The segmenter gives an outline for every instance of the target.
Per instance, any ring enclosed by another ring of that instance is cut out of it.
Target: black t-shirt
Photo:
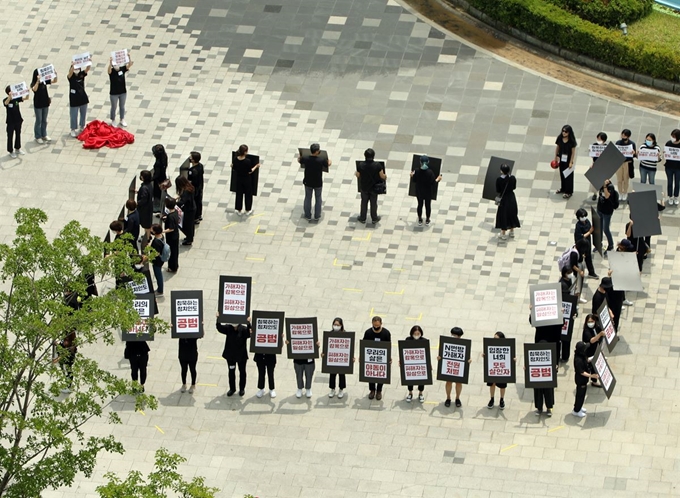
[[[166,234],[167,239],[179,239],[179,216],[176,210],[172,212],[167,214],[165,218],[164,225],[165,230],[174,230]]]
[[[195,165],[192,165],[187,172],[188,178],[195,190],[195,194],[198,195],[203,192],[204,182],[204,167],[200,162]]]
[[[34,108],[40,109],[50,107],[50,100],[47,88],[47,85],[51,85],[51,79],[44,82],[40,82],[37,89],[34,93]],[[34,71],[33,78],[31,84],[32,88],[39,80],[38,70],[37,69]]]
[[[680,161],[673,160],[669,159],[666,159],[665,166],[668,169],[680,169]],[[676,144],[674,144],[672,140],[670,140],[665,143],[665,147],[680,148],[680,143]]]
[[[625,146],[632,145],[634,153],[635,152],[637,151],[635,142],[629,139],[626,143],[622,139],[617,141],[616,141],[615,145]],[[629,163],[633,163],[633,157],[626,157],[625,160]]]
[[[12,99],[8,104],[4,104],[4,100],[3,103],[7,112],[6,120],[6,124],[13,124],[22,123],[23,119],[20,110],[20,102],[22,102],[22,99]]]
[[[577,145],[568,141],[566,142],[563,141],[562,137],[558,137],[555,143],[559,148],[559,158],[561,164],[569,164],[572,156],[573,149]]]
[[[391,334],[388,329],[382,328],[381,333],[376,333],[373,328],[370,328],[365,331],[363,339],[366,340],[371,340],[385,342],[391,342]]]
[[[161,256],[164,247],[164,243],[161,237],[154,237],[151,243],[151,247],[159,254],[153,261],[153,266],[160,267],[158,266],[163,266],[163,262]]]
[[[253,166],[251,162],[247,157],[243,159],[240,159],[236,156],[233,161],[233,168],[238,178],[244,178],[249,177],[251,170]]]
[[[360,190],[366,193],[372,191],[374,185],[381,180],[379,173],[383,168],[382,164],[371,160],[359,162],[357,169],[360,174]]]
[[[587,344],[586,356],[591,358],[595,354],[598,344],[602,342],[602,337],[597,342],[593,343],[589,342],[600,332],[600,330],[596,323],[596,325],[592,330],[586,325],[583,330],[582,337],[582,341]]]
[[[75,72],[68,78],[69,82],[69,101],[70,107],[78,107],[89,103],[89,99],[85,90],[84,80],[87,75],[86,71],[81,71],[77,75]]]
[[[596,290],[593,295],[592,305],[592,309],[591,312],[596,315],[598,314],[598,311],[603,302],[605,302],[606,298],[606,293],[603,293],[598,290]]]
[[[424,170],[419,168],[414,171],[413,181],[416,185],[416,195],[423,198],[431,198],[433,187],[436,182],[436,177],[433,171],[429,168]]]
[[[125,66],[120,66],[118,70],[112,67],[111,73],[109,74],[110,84],[110,95],[120,95],[126,93],[125,73],[128,72],[127,65],[123,65]]]
[[[318,188],[323,186],[323,168],[327,165],[327,161],[317,156],[310,156],[308,157],[301,158],[301,163],[304,167],[304,175],[303,184],[308,187],[313,188]]]
[[[601,213],[611,215],[617,207],[618,193],[611,184],[608,187],[610,195],[608,199],[604,195],[604,187],[600,187],[597,205],[597,211]]]
[[[589,378],[582,375],[584,372],[589,373],[587,358],[579,355],[574,355],[574,369],[575,381],[576,385],[588,385]]]

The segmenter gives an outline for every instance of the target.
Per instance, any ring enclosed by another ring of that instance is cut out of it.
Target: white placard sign
[[[664,149],[664,156],[667,160],[680,161],[680,148],[666,146]]]
[[[16,84],[10,85],[10,94],[12,99],[23,99],[24,97],[29,95],[29,89],[25,82],[21,82]]]
[[[247,284],[239,282],[224,282],[224,298],[222,310],[224,315],[232,315],[245,314],[247,311]]]
[[[589,156],[593,158],[599,157],[602,153],[606,147],[606,145],[592,144],[589,147]]]
[[[112,66],[117,66],[119,67],[128,64],[130,60],[127,49],[122,49],[124,50],[111,51]]]
[[[92,65],[91,55],[88,51],[84,53],[78,54],[72,56],[72,61],[74,69],[82,69]]]
[[[176,299],[175,304],[176,322],[175,326],[178,332],[183,333],[196,333],[200,332],[200,326],[199,299],[195,299]]]
[[[327,365],[330,367],[347,367],[350,365],[352,357],[352,352],[351,348],[352,342],[350,338],[342,338],[332,337],[328,339]]]
[[[315,350],[314,339],[314,327],[312,323],[290,323],[290,343],[291,349],[294,354],[314,354]]]
[[[646,148],[642,148],[638,150],[638,158],[642,161],[657,162],[659,157],[659,150]]]
[[[39,78],[40,82],[52,81],[57,78],[57,75],[53,65],[50,64],[38,69]]]
[[[632,158],[634,154],[633,146],[631,145],[616,145],[616,146],[623,156],[627,158]]]

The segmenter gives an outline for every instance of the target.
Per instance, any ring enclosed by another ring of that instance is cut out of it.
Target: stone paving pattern
[[[508,388],[506,411],[487,410],[488,390],[482,381],[481,340],[501,329],[520,344],[534,338],[528,322],[528,285],[558,280],[556,258],[572,241],[573,210],[589,203],[584,172],[590,162],[585,145],[602,129],[614,138],[626,126],[639,143],[650,130],[664,143],[678,119],[586,93],[517,67],[438,29],[395,0],[169,0],[150,2],[7,2],[13,15],[0,21],[6,84],[30,79],[33,68],[52,61],[63,79],[53,87],[49,129],[53,145],[37,145],[32,139],[33,115],[30,103],[23,104],[25,157],[2,157],[4,242],[13,238],[12,213],[19,206],[36,206],[48,211],[50,234],[73,217],[102,235],[124,201],[131,177],[152,166],[151,145],[163,142],[169,153],[172,176],[191,150],[200,150],[207,169],[204,218],[191,249],[182,249],[179,274],[166,276],[166,296],[160,310],[169,321],[170,290],[203,289],[208,333],[200,343],[199,386],[195,395],[181,394],[176,342],[165,335],[152,343],[147,391],[159,397],[159,410],[136,414],[129,398],[112,403],[124,422],[117,427],[93,420],[88,431],[116,434],[128,449],[124,456],[104,455],[91,481],[81,477],[73,488],[45,493],[45,497],[91,497],[106,471],[150,470],[155,449],[162,445],[187,457],[186,475],[203,475],[227,497],[251,493],[260,497],[533,496],[667,496],[680,494],[679,405],[677,395],[680,346],[674,339],[678,301],[678,207],[668,208],[642,276],[647,293],[629,294],[635,305],[624,311],[621,342],[609,359],[619,382],[610,401],[599,390],[588,390],[586,419],[572,418],[573,366],[561,369],[553,419],[535,417],[531,393],[521,382]],[[445,408],[443,383],[426,388],[426,403],[406,403],[396,368],[382,403],[366,399],[367,387],[352,375],[344,400],[327,398],[327,375],[315,375],[313,399],[296,399],[292,362],[280,356],[276,372],[278,398],[255,398],[256,367],[249,361],[246,397],[227,398],[227,367],[221,357],[223,339],[211,327],[219,274],[251,275],[254,280],[253,309],[284,310],[288,316],[318,316],[321,329],[328,329],[334,316],[343,316],[348,330],[365,331],[373,314],[382,315],[396,342],[417,322],[433,344],[454,325],[461,326],[474,347],[470,383],[462,392],[463,409]],[[136,64],[128,76],[128,121],[136,143],[118,150],[87,151],[69,136],[66,73],[72,54],[91,50],[96,65],[87,80],[91,120],[108,116],[108,81],[104,68],[111,49],[130,48]],[[515,159],[521,226],[516,239],[500,243],[493,228],[496,206],[480,198],[486,166],[491,155]],[[376,226],[359,224],[353,162],[370,146],[388,167],[388,195],[380,199],[381,222]],[[415,200],[407,197],[409,160],[414,152],[444,158],[443,176],[430,227],[416,227]],[[252,217],[238,218],[228,189],[230,152],[243,142],[262,158],[260,189]],[[317,140],[335,162],[325,177],[323,219],[312,225],[302,218],[303,180],[294,155]],[[567,202],[552,193],[559,181],[549,166],[555,137],[564,123],[572,124],[580,141],[575,196]],[[83,351],[123,377],[130,375],[122,344]],[[613,218],[614,235],[621,239],[627,214],[622,207]],[[596,271],[606,273],[606,262],[597,257]],[[588,299],[596,286],[588,281]],[[662,168],[656,178],[666,185]]]

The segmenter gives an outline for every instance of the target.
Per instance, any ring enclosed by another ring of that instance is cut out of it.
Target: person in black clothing
[[[594,367],[590,361],[590,360],[595,354],[598,344],[601,344],[605,334],[600,328],[598,324],[598,317],[594,314],[588,314],[585,319],[582,337],[582,341],[587,345],[586,356],[588,358],[590,367],[590,373],[595,373]],[[600,383],[595,380],[591,380],[593,387],[603,387]]]
[[[64,394],[67,394],[71,392],[73,381],[73,365],[75,361],[75,357],[77,352],[76,337],[76,332],[72,330],[59,344],[59,355],[57,359],[59,365],[67,380],[67,386],[60,391]],[[81,307],[81,302],[74,299],[72,300],[77,302],[76,309]]]
[[[490,400],[486,407],[489,409],[493,409],[495,402],[495,390],[497,386],[500,391],[500,398],[499,409],[503,411],[505,407],[504,396],[507,387],[507,383],[488,383],[487,381],[487,385],[490,389]],[[498,330],[494,335],[494,339],[505,339],[504,333]],[[516,358],[512,358],[513,362],[516,362]],[[482,357],[486,356],[482,352]]]
[[[496,187],[497,195],[501,197],[498,205],[496,217],[495,228],[502,230],[500,236],[501,240],[507,240],[506,231],[509,230],[510,237],[514,238],[514,229],[520,227],[520,223],[518,217],[518,207],[515,194],[516,184],[516,178],[510,174],[510,167],[506,164],[502,164],[500,168],[501,175],[496,181]]]
[[[576,345],[575,349],[574,364],[574,370],[576,389],[575,401],[573,410],[571,414],[580,418],[586,417],[586,410],[582,407],[585,400],[588,382],[589,379],[599,379],[598,375],[590,372],[589,362],[586,353],[587,347],[586,343],[579,341]]]
[[[133,251],[133,254],[139,254],[139,249],[133,237],[129,232],[125,232],[123,221],[117,220],[110,223],[109,229],[115,233],[114,241],[115,241],[121,238],[127,243]]]
[[[168,212],[164,215],[162,219],[164,222],[164,233],[166,237],[166,243],[170,246],[171,252],[170,258],[168,262],[168,272],[177,272],[179,265],[178,261],[179,253],[179,233],[180,229],[179,222],[179,215],[175,208],[176,206],[176,201],[171,198],[166,198],[165,202],[165,206]]]
[[[34,128],[34,138],[38,144],[50,143],[51,139],[47,134],[47,120],[49,108],[51,103],[51,99],[48,94],[47,85],[53,84],[57,83],[58,78],[55,76],[53,80],[40,81],[39,70],[35,69],[33,73],[31,84],[32,91],[34,92],[34,109],[36,118]]]
[[[585,265],[584,261],[586,253],[588,252],[590,243],[586,240],[582,239],[577,241],[573,247],[574,251],[571,252],[570,256],[569,267],[572,268],[574,276],[576,277],[576,281],[575,285],[572,289],[571,294],[579,298],[581,303],[585,303],[588,301],[583,297],[584,279],[585,273],[584,269]]]
[[[633,155],[630,157],[626,157],[625,161],[617,172],[617,182],[621,200],[626,202],[630,179],[634,178],[634,159],[637,155],[636,143],[630,139],[631,135],[631,131],[628,128],[621,131],[621,139],[615,142],[617,146],[632,146]]]
[[[453,385],[453,381],[446,381],[445,386],[445,391],[447,397],[445,401],[445,406],[450,408],[451,402],[451,393]],[[463,405],[460,400],[460,396],[462,391],[463,384],[459,382],[456,382],[456,391],[455,406],[459,408]],[[462,328],[458,327],[453,327],[450,331],[451,336],[458,339],[462,338],[464,333]],[[438,356],[436,360],[441,361],[441,356]],[[472,359],[468,359],[468,363],[472,363]]]
[[[417,341],[422,339],[424,335],[422,328],[418,325],[414,325],[411,329],[408,337],[404,340]],[[424,395],[424,385],[418,385],[418,389],[419,393],[418,399],[422,404],[425,400]],[[408,393],[406,397],[406,401],[410,403],[413,398],[413,385],[408,385],[407,387]]]
[[[247,377],[246,368],[246,364],[248,359],[247,342],[251,335],[251,328],[250,317],[248,317],[246,325],[240,324],[235,326],[231,324],[221,324],[219,321],[219,311],[216,315],[216,328],[218,332],[226,336],[222,356],[227,362],[229,370],[229,390],[226,396],[232,396],[236,391],[236,368],[238,365],[239,373],[239,396],[244,397]]]
[[[434,173],[429,167],[429,157],[423,154],[420,158],[420,168],[410,172],[410,176],[416,187],[418,225],[422,226],[423,222],[422,217],[423,205],[425,205],[426,217],[425,224],[429,226],[431,221],[431,203],[433,191],[435,184],[441,181],[442,175],[435,177]]]
[[[540,417],[543,413],[543,408],[545,404],[547,418],[548,417],[552,417],[552,411],[555,403],[554,388],[550,387],[551,388],[533,388],[534,394],[535,414]],[[557,356],[554,360],[554,364],[556,368],[559,368]],[[546,340],[542,340],[538,343],[546,343]],[[526,371],[526,366],[524,368]]]
[[[140,219],[136,201],[129,199],[126,203],[126,208],[128,211],[128,215],[125,221],[125,233],[130,233],[132,236],[136,244],[139,240],[140,230]]]
[[[157,296],[163,296],[164,288],[164,283],[162,269],[164,263],[161,257],[165,243],[163,240],[163,228],[157,224],[153,224],[151,230],[153,237],[151,242],[151,246],[157,253],[157,254],[152,263],[152,268],[157,282],[156,293]]]
[[[372,340],[380,342],[391,342],[391,336],[390,331],[382,327],[382,318],[378,316],[374,316],[372,319],[372,327],[366,330],[363,337],[364,340]],[[383,384],[379,383],[369,383],[369,393],[368,398],[371,400],[375,398],[379,401],[382,399],[382,392]]]
[[[197,338],[180,338],[178,342],[178,357],[181,367],[181,377],[182,383],[181,392],[184,393],[187,389],[187,374],[189,370],[191,374],[191,384],[189,390],[190,395],[194,393],[196,386],[197,373],[196,368],[198,356]]]
[[[11,94],[11,89],[8,85],[5,90],[7,96],[3,102],[6,109],[7,150],[12,158],[16,158],[18,154],[26,154],[21,148],[21,131],[23,120],[20,109],[19,104],[28,99],[28,94],[22,98],[13,98]]]
[[[256,353],[254,356],[254,360],[257,366],[258,372],[258,380],[257,385],[258,389],[256,396],[260,399],[265,393],[264,389],[265,385],[265,371],[268,379],[269,394],[271,398],[276,398],[274,371],[277,360],[277,355],[275,354]]]
[[[129,71],[134,63],[130,56],[129,50],[128,55],[129,62],[121,66],[117,66],[113,65],[113,59],[110,57],[107,69],[110,82],[110,101],[111,105],[110,116],[110,122],[111,126],[115,126],[116,110],[117,105],[119,105],[120,111],[120,119],[119,126],[124,127],[128,126],[125,120],[126,86],[125,73]]]
[[[160,213],[163,209],[165,207],[161,205],[161,184],[168,179],[167,175],[168,157],[163,145],[161,144],[157,144],[152,147],[152,154],[154,155],[155,161],[152,171],[153,191],[153,198],[154,204],[153,211],[156,213]]]
[[[84,70],[74,68],[72,62],[67,76],[69,83],[69,94],[70,116],[71,137],[78,137],[78,132],[84,129],[86,122],[86,118],[89,101],[85,88],[84,82],[91,66],[87,66]],[[78,124],[78,116],[80,113],[80,120]]]
[[[595,272],[592,259],[592,245],[591,236],[594,230],[594,228],[588,218],[588,214],[586,210],[580,207],[575,214],[577,219],[574,230],[574,240],[576,244],[580,240],[586,240],[588,244],[584,255],[584,259],[588,272],[588,277],[595,279],[600,278]]]
[[[330,373],[329,376],[329,385],[330,391],[328,395],[329,398],[333,398],[335,395],[336,383],[336,377],[339,377],[339,388],[337,396],[341,400],[344,396],[344,391],[346,388],[346,374],[338,374]],[[334,332],[345,332],[343,319],[337,316],[333,321],[332,328]],[[323,353],[320,354],[323,356]],[[354,361],[354,357],[352,360]]]
[[[643,264],[645,258],[646,248],[643,238],[635,237],[634,235],[632,218],[625,226],[626,234],[627,238],[618,243],[616,248],[617,252],[632,252],[636,254],[636,258],[640,272],[642,272]]]
[[[550,342],[556,344],[556,354],[557,358],[560,358],[561,352],[561,340],[562,324],[555,325],[535,326],[534,343],[545,342]],[[529,323],[532,324],[531,312],[529,318]]]
[[[575,286],[576,279],[574,275],[572,267],[568,266],[564,266],[561,270],[561,277],[559,281],[563,295],[567,294],[571,294],[572,290]]]
[[[204,184],[204,167],[201,162],[201,153],[194,151],[192,151],[189,156],[190,166],[187,172],[187,178],[194,188],[194,199],[196,208],[195,213],[194,224],[198,225],[202,219],[203,203],[202,205]]]
[[[599,309],[603,302],[607,301],[607,291],[613,289],[613,284],[610,276],[603,277],[600,284],[596,290],[593,295],[592,304],[592,314],[597,315]],[[610,313],[611,315],[611,308]]]
[[[619,205],[619,197],[614,187],[609,179],[607,179],[599,191],[597,206],[597,212],[601,222],[601,236],[606,236],[608,244],[605,253],[614,249],[614,245],[610,227],[612,215],[615,209],[617,209]]]
[[[369,201],[371,206],[371,219],[374,224],[381,220],[377,213],[377,194],[374,189],[375,185],[382,180],[383,182],[387,177],[384,168],[381,164],[374,161],[375,153],[373,149],[369,148],[364,153],[365,160],[359,163],[355,175],[359,178],[361,197],[361,201],[360,214],[357,220],[361,223],[365,223],[366,219]]]
[[[669,206],[680,204],[680,161],[666,158],[666,161],[664,165],[667,178],[667,197]],[[674,129],[671,133],[671,140],[666,142],[665,147],[669,148],[680,148],[680,129]]]
[[[141,172],[139,178],[142,183],[137,192],[137,207],[139,214],[140,224],[145,230],[145,239],[148,240],[150,235],[150,229],[153,222],[153,197],[152,176],[150,171],[145,170]]]
[[[247,145],[243,144],[239,148],[231,165],[235,173],[236,193],[235,210],[239,216],[243,215],[243,200],[245,197],[245,210],[247,215],[252,214],[252,200],[253,196],[252,185],[252,179],[251,175],[260,167],[260,163],[252,165],[250,160],[247,156],[249,150]]]
[[[145,341],[126,341],[124,356],[124,358],[129,360],[131,371],[131,377],[133,381],[138,381],[141,385],[141,391],[144,392],[144,386],[147,376],[147,368],[150,348]]]
[[[606,147],[608,138],[607,133],[601,132],[597,134],[597,141],[592,145],[602,146]],[[597,190],[591,183],[589,186],[589,192],[592,192],[592,200],[595,201],[597,200]],[[592,163],[590,167],[592,169],[595,165],[596,162],[599,157],[592,157]]]
[[[181,245],[191,246],[193,242],[195,229],[194,221],[196,211],[195,196],[194,198],[195,191],[193,186],[187,178],[181,177],[177,177],[176,184],[178,196],[176,199],[177,204],[181,209],[183,213],[183,219],[181,229],[186,237]]]
[[[319,143],[313,143],[310,147],[311,156],[307,157],[298,157],[298,161],[304,168],[304,173],[303,184],[305,187],[305,195],[303,205],[303,210],[304,216],[308,221],[312,221],[311,205],[312,195],[313,193],[315,198],[314,217],[315,221],[320,219],[322,207],[322,198],[323,176],[324,168],[328,168],[333,162],[329,159],[323,159],[319,157],[321,152]]]
[[[559,162],[560,189],[556,193],[563,194],[563,198],[568,199],[573,195],[574,187],[574,173],[577,143],[573,129],[569,124],[562,127],[561,133],[556,139],[555,159]],[[565,178],[565,171],[567,175]]]
[[[620,318],[622,311],[623,305],[625,300],[625,291],[615,290],[612,283],[612,287],[606,289],[606,297],[608,306],[612,317],[612,321],[614,325],[615,330],[619,333],[619,328]]]

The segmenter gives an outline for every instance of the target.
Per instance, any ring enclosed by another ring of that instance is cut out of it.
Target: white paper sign
[[[605,332],[605,336],[607,344],[611,344],[616,334],[613,323],[610,316],[608,306],[604,306],[600,314],[600,320],[603,326],[603,331]]]
[[[175,301],[176,310],[176,321],[175,325],[177,333],[196,333],[200,332],[199,321],[199,299],[179,299]]]
[[[535,381],[548,382],[553,382],[553,371],[552,366],[553,362],[552,355],[552,351],[548,349],[544,350],[528,350],[528,361],[527,370],[528,368],[530,378]]]
[[[403,351],[404,378],[408,381],[413,381],[426,380],[428,377],[426,356],[424,348],[404,348]]]
[[[314,344],[313,324],[300,324],[292,323],[290,326],[290,344],[292,353],[297,354],[313,354],[315,349]]]
[[[534,291],[534,303],[535,314],[537,321],[542,321],[546,320],[557,319],[559,316],[558,306],[561,305],[557,300],[557,291],[553,289]]]
[[[232,315],[245,314],[247,310],[247,302],[246,297],[247,287],[247,283],[231,282],[225,282],[224,287],[224,291],[223,314],[228,315]]]
[[[657,149],[641,148],[638,152],[638,158],[642,161],[658,162],[659,152]]]
[[[12,99],[21,99],[29,94],[29,89],[25,82],[21,82],[16,84],[10,85],[10,95]]]
[[[258,318],[255,320],[254,331],[254,339],[256,342],[258,347],[270,347],[275,350],[278,346],[279,336],[279,319],[275,318]]]
[[[122,50],[113,51],[111,52],[112,64],[114,66],[123,66],[129,63],[129,58],[127,48]]]
[[[595,366],[596,370],[599,374],[600,380],[604,387],[606,391],[609,391],[611,383],[613,378],[610,370],[607,365],[604,355],[600,354],[596,362]]]
[[[57,75],[53,65],[50,64],[38,69],[39,81],[44,83],[44,82],[53,80],[57,78]]]
[[[632,145],[615,145],[625,158],[632,158],[634,153]]]
[[[351,342],[350,338],[338,338],[332,337],[328,339],[327,360],[327,365],[330,367],[349,367],[351,360]]]
[[[488,349],[488,377],[506,377],[511,375],[512,370],[511,346],[490,346]]]
[[[376,379],[387,379],[387,348],[365,348],[365,365],[364,363],[365,370],[364,375],[369,378]]]
[[[664,149],[664,155],[666,159],[676,161],[680,161],[680,148],[666,146]]]
[[[606,147],[606,145],[592,144],[591,144],[589,148],[589,156],[593,158],[599,157],[602,153]]]
[[[88,51],[84,53],[78,54],[72,56],[72,60],[74,69],[81,69],[92,65],[91,59],[91,55]]]
[[[127,283],[136,295],[142,294],[146,294],[151,292],[146,278],[145,278],[138,284],[133,281]]]

